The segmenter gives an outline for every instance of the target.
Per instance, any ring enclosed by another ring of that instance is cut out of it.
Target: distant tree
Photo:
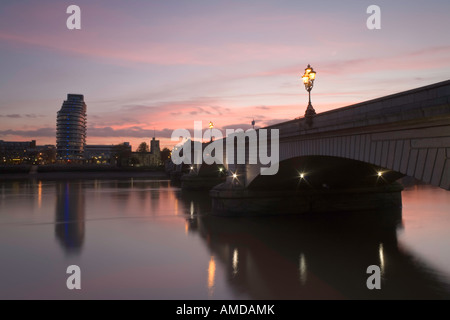
[[[149,152],[149,146],[146,142],[142,142],[139,146],[137,150],[137,152]]]
[[[166,160],[170,159],[170,151],[171,153],[170,149],[169,149],[165,147],[160,153],[161,158],[161,162],[164,164]]]

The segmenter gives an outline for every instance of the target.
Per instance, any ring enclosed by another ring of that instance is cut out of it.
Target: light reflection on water
[[[273,217],[232,218],[211,216],[210,201],[206,193],[183,193],[168,181],[125,179],[121,180],[49,181],[0,181],[0,253],[2,260],[0,267],[0,298],[45,298],[196,299],[296,299],[449,298],[450,254],[447,249],[450,241],[447,231],[450,225],[450,192],[426,186],[416,187],[403,192],[404,209],[386,212]],[[72,264],[78,264],[82,271],[82,291],[69,291],[66,287],[66,267]],[[367,267],[372,264],[379,265],[382,273],[382,289],[377,292],[366,289]]]

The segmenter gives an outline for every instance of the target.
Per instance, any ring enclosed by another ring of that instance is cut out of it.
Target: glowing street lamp
[[[306,91],[308,91],[309,95],[309,103],[305,112],[305,117],[309,117],[315,115],[316,113],[311,103],[311,91],[313,87],[316,74],[312,67],[308,64],[308,65],[303,76],[302,75],[302,80],[305,86]]]
[[[214,126],[212,122],[210,120],[209,125],[209,126],[211,137],[211,141],[210,139],[211,143],[213,141],[212,134],[212,130]]]

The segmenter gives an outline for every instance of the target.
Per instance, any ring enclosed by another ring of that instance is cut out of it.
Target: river
[[[380,212],[363,212],[292,216],[252,217],[219,217],[210,215],[211,207],[207,193],[184,193],[169,181],[137,179],[99,180],[79,180],[55,181],[24,180],[0,182],[0,299],[431,299],[450,299],[450,192],[429,186],[413,186],[402,191],[403,209]],[[366,285],[368,265],[378,265],[381,271],[381,290],[369,290]],[[66,268],[75,264],[81,269],[81,290],[68,290]]]

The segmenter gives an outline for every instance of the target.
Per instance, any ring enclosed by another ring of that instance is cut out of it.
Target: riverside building
[[[67,162],[73,161],[78,162],[83,161],[86,142],[86,105],[84,101],[84,96],[79,94],[68,94],[67,99],[63,103],[61,108],[57,113],[57,131],[56,135],[57,143],[57,160]]]

